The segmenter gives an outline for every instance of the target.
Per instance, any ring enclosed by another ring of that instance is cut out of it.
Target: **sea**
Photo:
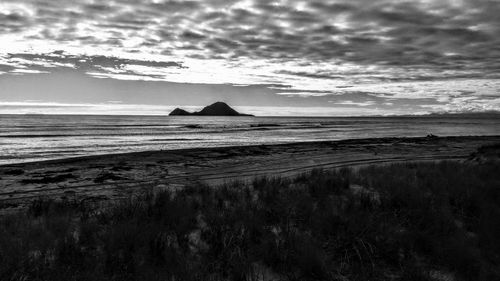
[[[107,116],[85,115],[0,115],[0,165],[25,162],[93,155],[158,150],[267,144],[386,137],[405,137],[424,136],[431,134],[443,136],[500,135],[500,117],[447,117],[437,116],[415,117],[261,117],[211,117],[189,116]]]

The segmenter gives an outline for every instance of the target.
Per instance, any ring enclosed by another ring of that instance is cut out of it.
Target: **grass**
[[[6,216],[0,219],[0,280],[260,280],[273,278],[279,280],[431,280],[439,273],[454,276],[455,280],[500,280],[500,176],[498,163],[471,164],[452,162],[368,166],[359,170],[345,169],[330,171],[316,170],[293,179],[261,178],[250,184],[234,183],[215,189],[200,185],[173,192],[164,191],[154,194],[146,194],[120,202],[104,210],[73,202],[38,199],[25,213]]]

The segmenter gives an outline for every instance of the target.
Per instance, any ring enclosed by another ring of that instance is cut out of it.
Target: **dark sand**
[[[48,198],[98,202],[105,202],[116,199],[125,198],[144,190],[175,189],[189,184],[201,182],[213,186],[234,180],[243,181],[251,180],[257,176],[292,176],[318,168],[334,168],[409,161],[467,160],[472,161],[473,155],[479,147],[500,143],[500,136],[472,136],[466,137],[421,138],[385,138],[269,145],[158,151],[83,157],[59,160],[0,166],[0,208],[4,211],[20,209],[32,200],[41,196]]]

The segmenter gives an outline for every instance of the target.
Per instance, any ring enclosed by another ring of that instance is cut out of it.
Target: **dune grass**
[[[163,191],[131,198],[104,209],[67,201],[36,200],[26,213],[0,217],[0,280],[332,280],[436,280],[439,275],[461,280],[500,280],[500,169],[498,163],[473,164],[452,162],[367,166],[359,170],[345,169],[330,171],[316,170],[293,179],[261,178],[250,184],[232,183],[219,188],[209,188],[202,185],[189,187],[175,192]]]

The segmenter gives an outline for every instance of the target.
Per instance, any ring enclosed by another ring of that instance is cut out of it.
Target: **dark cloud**
[[[0,73],[3,72],[8,72],[16,69],[14,68],[16,67],[14,67],[10,65],[8,65],[0,64]]]
[[[99,55],[93,56],[80,55],[80,56],[66,54],[62,51],[56,51],[50,54],[37,54],[21,53],[9,54],[5,57],[8,59],[21,59],[30,62],[32,69],[41,70],[49,70],[55,66],[64,65],[67,67],[73,68],[84,71],[89,71],[102,70],[103,68],[120,69],[128,65],[136,65],[152,67],[167,68],[175,67],[176,68],[183,68],[182,64],[175,62],[153,61],[126,59]]]
[[[314,8],[317,12],[322,13],[336,14],[345,12],[349,12],[355,10],[354,6],[348,3],[339,3],[333,2],[329,3],[328,1],[311,1],[307,4],[311,7]]]
[[[94,4],[89,4],[85,5],[85,11],[91,13],[104,13],[112,11],[113,9],[111,6],[106,4],[100,3],[99,4],[93,3]]]
[[[38,37],[54,40],[70,41],[77,40],[87,44],[119,44],[135,32],[145,46],[152,47],[168,43],[182,43],[172,46],[162,46],[164,53],[175,51],[175,46],[182,45],[182,49],[199,50],[200,44],[209,48],[201,53],[193,52],[185,55],[196,57],[247,57],[251,59],[303,59],[312,62],[338,60],[360,64],[404,67],[408,69],[460,69],[473,63],[479,70],[482,66],[487,72],[498,71],[491,59],[500,57],[499,44],[500,22],[499,18],[500,6],[497,1],[436,1],[432,3],[421,1],[356,0],[352,1],[337,0],[273,1],[252,0],[250,5],[239,5],[240,1],[177,1],[173,0],[142,2],[119,0],[102,3],[98,2],[90,4],[78,0],[66,5],[64,1],[26,1],[36,7],[37,14],[31,19],[47,27]],[[14,9],[10,14],[0,14],[0,28],[9,33],[28,26],[29,17]],[[74,27],[75,23],[91,20],[90,24],[108,34],[105,40],[96,35],[81,35],[81,30]],[[51,23],[65,24],[69,27],[63,30],[50,28]],[[462,59],[449,56],[449,52],[456,54]],[[111,30],[122,30],[114,35]]]
[[[190,31],[184,31],[181,35],[182,38],[186,40],[191,41],[191,40],[196,41],[201,40],[206,38],[206,36],[202,34],[196,32]]]
[[[2,13],[2,11],[0,11],[0,34],[3,33],[18,32],[26,28],[31,25],[29,18],[21,13],[14,11],[10,13]]]
[[[183,1],[169,0],[167,1],[159,2],[151,4],[152,8],[156,9],[159,11],[169,13],[173,13],[184,12],[196,9],[200,7],[200,2],[194,1]]]

